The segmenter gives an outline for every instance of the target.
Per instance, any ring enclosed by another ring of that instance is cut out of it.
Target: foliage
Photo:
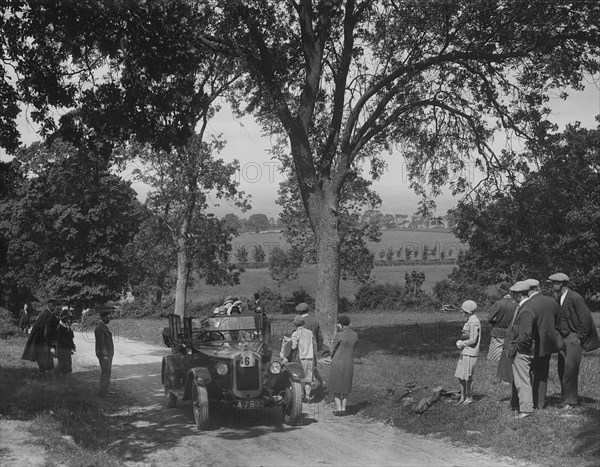
[[[0,338],[4,339],[8,337],[21,334],[21,331],[15,318],[12,313],[8,310],[0,306],[0,323],[2,323],[0,327]]]
[[[121,318],[133,318],[137,319],[146,318],[159,318],[164,319],[171,313],[173,313],[174,305],[174,300],[171,296],[170,298],[159,303],[139,300],[124,303],[122,307]]]
[[[125,253],[128,269],[129,286],[133,295],[141,301],[145,301],[149,298],[153,298],[156,303],[160,303],[164,295],[171,292],[175,284],[176,252],[171,233],[163,220],[159,217],[146,210],[146,218],[142,223],[138,232],[125,249]]]
[[[395,284],[363,284],[355,294],[355,299],[353,303],[353,309],[358,310],[395,310],[399,310],[405,293],[403,287]]]
[[[293,244],[287,251],[278,246],[274,246],[270,252],[269,267],[272,278],[280,285],[286,282],[296,279],[298,274],[297,271],[301,265],[303,260],[303,253],[299,246]]]
[[[230,213],[227,213],[222,220],[225,226],[233,231],[237,234],[239,234],[242,230],[242,224],[238,216],[234,214]]]
[[[261,245],[256,245],[253,250],[253,261],[257,263],[263,263],[265,260],[266,255],[265,251]]]
[[[570,275],[574,287],[589,296],[600,291],[600,139],[600,130],[585,130],[572,125],[566,131],[551,138],[545,151],[534,155],[541,161],[540,169],[526,176],[522,183],[515,182],[506,192],[500,193],[488,200],[475,200],[471,203],[463,202],[455,212],[457,223],[454,231],[461,240],[469,243],[469,252],[459,259],[459,269],[454,277],[486,284],[493,284],[506,280],[510,281],[530,277],[544,279],[554,272],[562,271]]]
[[[118,297],[126,287],[127,277],[124,250],[137,231],[141,216],[140,206],[129,183],[110,173],[105,161],[89,142],[82,142],[82,148],[72,148],[69,158],[54,157],[62,146],[48,143],[22,149],[17,156],[18,160],[26,161],[40,151],[47,155],[48,161],[36,177],[24,180],[18,188],[20,194],[3,207],[2,235],[7,241],[6,257],[7,261],[3,281],[11,288],[39,292],[40,296],[56,295],[68,302],[86,305],[105,302]]]
[[[248,220],[248,227],[256,233],[263,231],[268,230],[270,226],[269,218],[264,214],[251,214]]]
[[[421,287],[425,281],[425,276],[424,272],[420,271],[416,271],[412,270],[410,276],[407,271],[405,274],[405,285],[406,291],[414,297],[422,293]]]
[[[242,246],[237,249],[236,254],[237,263],[244,264],[248,262],[248,252],[245,246],[242,245]]]
[[[436,301],[436,308],[439,309],[445,305],[450,306],[457,310],[459,309],[461,304],[466,300],[473,300],[477,303],[479,307],[486,307],[492,300],[487,293],[485,287],[479,284],[475,283],[455,281],[451,279],[445,279],[435,283],[432,290],[433,296]]]

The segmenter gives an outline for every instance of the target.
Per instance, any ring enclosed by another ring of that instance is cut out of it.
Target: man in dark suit
[[[534,408],[545,408],[548,378],[551,355],[557,352],[562,348],[563,340],[555,328],[555,321],[559,311],[559,307],[556,301],[551,298],[540,293],[539,288],[539,281],[531,278],[524,281],[530,286],[529,299],[524,306],[532,312],[534,320],[533,331],[533,339],[534,351],[531,366],[532,391]]]
[[[52,370],[54,365],[46,339],[46,325],[49,318],[54,315],[57,301],[53,297],[47,301],[47,307],[38,316],[33,325],[31,333],[29,335],[22,357],[25,360],[37,362],[40,375],[44,375],[46,371]]]
[[[100,313],[100,321],[95,328],[95,351],[101,368],[100,383],[100,389],[98,395],[101,397],[106,397],[110,395],[108,390],[114,353],[114,346],[112,334],[107,325],[110,322],[111,314],[110,310],[102,310]]]
[[[578,392],[578,378],[582,351],[590,351],[600,348],[600,341],[597,330],[589,309],[582,296],[568,288],[569,277],[563,273],[556,273],[548,277],[548,281],[552,284],[553,292],[559,296],[560,309],[556,322],[556,328],[564,339],[564,344],[558,355],[558,372],[561,383],[561,397],[566,409],[579,405]]]

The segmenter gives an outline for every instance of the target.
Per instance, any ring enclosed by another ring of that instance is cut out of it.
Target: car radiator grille
[[[236,361],[235,369],[236,373],[236,382],[237,390],[242,391],[256,390],[260,389],[260,363],[258,362],[252,367],[239,367],[239,361]]]

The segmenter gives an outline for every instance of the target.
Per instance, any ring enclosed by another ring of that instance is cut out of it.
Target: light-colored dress
[[[353,354],[358,341],[358,336],[353,330],[346,328],[336,335],[332,344],[332,358],[329,377],[328,387],[329,393],[340,394],[348,394],[352,391],[353,369]]]
[[[474,314],[472,314],[464,325],[461,333],[469,337],[460,341],[466,346],[461,349],[461,352],[455,373],[455,377],[464,380],[468,380],[472,378],[475,365],[479,354],[479,350],[481,338],[481,324],[479,318]]]

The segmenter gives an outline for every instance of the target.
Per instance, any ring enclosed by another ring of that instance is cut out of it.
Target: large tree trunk
[[[317,275],[316,300],[315,311],[323,332],[325,343],[329,346],[333,339],[338,313],[339,287],[340,277],[340,238],[338,228],[338,217],[339,195],[330,185],[324,184],[321,190],[318,190],[309,197],[308,203],[309,215],[316,239],[317,264],[316,269]]]

